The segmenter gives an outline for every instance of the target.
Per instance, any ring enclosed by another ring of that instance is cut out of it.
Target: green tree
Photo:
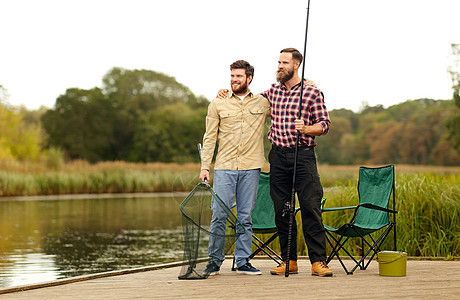
[[[373,107],[366,106],[362,111],[356,114],[346,110],[334,110],[330,112],[332,124],[329,134],[320,138],[317,149],[319,163],[332,164],[385,164],[389,163],[458,165],[460,156],[449,143],[446,143],[447,129],[443,121],[450,118],[453,114],[450,108],[452,101],[425,99],[419,99],[397,104],[386,109],[381,106]]]
[[[90,90],[69,89],[57,99],[55,107],[44,114],[41,119],[48,136],[47,147],[55,147],[63,150],[70,159],[82,158],[94,162],[105,160],[158,161],[183,161],[190,157],[188,140],[194,139],[197,143],[197,130],[203,135],[204,119],[201,112],[207,107],[207,100],[202,97],[197,97],[186,87],[177,82],[174,78],[150,70],[127,70],[120,68],[113,68],[104,76],[102,89],[94,88]]]
[[[368,162],[374,164],[383,164],[396,163],[401,161],[399,151],[400,147],[400,143],[395,143],[395,141],[401,140],[401,136],[403,125],[402,123],[392,120],[388,121],[382,122],[377,123],[371,132],[369,133],[368,138],[370,142],[370,150],[369,148],[370,156]]]
[[[131,154],[130,160],[148,162],[156,161],[169,162],[177,162],[198,161],[198,156],[196,150],[196,144],[201,141],[204,133],[206,109],[195,110],[183,103],[177,103],[168,105],[156,110],[152,110],[142,115],[138,123],[133,140],[133,150]]]
[[[84,90],[73,88],[67,90],[65,94],[60,96],[56,101],[55,106],[53,110],[48,110],[41,118],[43,126],[48,134],[48,146],[54,146],[63,149],[70,159],[84,158],[91,162],[103,160],[110,160],[115,158],[113,149],[114,145],[113,124],[112,126],[114,111],[112,104],[105,98],[100,89]]]
[[[22,119],[22,115],[13,108],[0,103],[0,159],[6,159],[4,158],[23,160],[38,160],[41,152],[40,143],[40,129],[36,126],[26,126]]]
[[[455,107],[455,114],[451,118],[447,120],[446,124],[448,131],[448,139],[456,150],[460,152],[460,111],[459,113],[460,105],[460,44],[452,44],[452,55],[453,61],[451,65],[448,70],[451,76],[452,81],[453,85],[453,100]]]
[[[137,124],[145,120],[144,114],[162,107],[178,103],[185,103],[190,107],[194,108],[207,107],[207,102],[203,97],[198,98],[185,86],[179,83],[172,77],[154,71],[146,70],[128,70],[120,68],[114,68],[103,77],[103,92],[110,101],[113,102],[117,109],[116,120],[114,124],[114,131],[116,140],[115,145],[116,155],[117,159],[130,159],[140,156],[131,154],[140,152],[134,148],[140,143],[133,140],[135,135],[140,136],[136,131],[140,128],[146,129],[147,127]],[[155,130],[162,131],[169,125],[165,124],[161,124]]]
[[[316,151],[319,163],[325,163],[334,165],[339,164],[349,164],[353,162],[352,152],[348,150],[351,146],[349,138],[352,134],[352,121],[348,118],[340,116],[340,111],[336,116],[336,111],[331,111],[331,125],[328,135],[317,137],[317,144]]]

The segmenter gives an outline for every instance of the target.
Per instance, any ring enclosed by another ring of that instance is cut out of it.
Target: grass
[[[0,196],[12,196],[64,194],[109,193],[131,193],[156,192],[189,191],[199,180],[199,164],[176,164],[154,163],[142,164],[122,162],[108,162],[92,164],[82,161],[77,161],[63,165],[58,171],[39,164],[24,164],[8,161],[0,161]]]
[[[415,166],[396,166],[396,210],[398,210],[397,219],[397,250],[406,252],[410,256],[458,258],[460,254],[460,168],[456,167],[450,168],[446,167],[442,168]],[[325,207],[338,207],[356,205],[359,201],[357,193],[357,166],[337,167],[319,167],[322,178],[336,183],[325,189],[324,195],[327,199]],[[349,221],[351,217],[352,210],[345,211],[329,212],[323,215],[324,223],[333,226],[338,226]],[[358,255],[362,252],[361,245],[358,239],[351,239],[345,248],[354,255]],[[308,255],[308,251],[305,246],[303,235],[298,234],[298,255]],[[393,250],[392,243],[393,235],[391,234],[381,248],[385,250]],[[297,215],[298,232],[301,232],[300,216]],[[272,246],[279,252],[279,244],[275,242]],[[269,237],[260,236],[264,241]]]
[[[48,195],[55,194],[167,192],[176,191],[190,191],[199,180],[199,163],[180,164],[152,163],[145,164],[121,162],[106,162],[95,164],[79,161],[63,164],[58,168],[36,163],[21,163],[14,161],[0,160],[0,196]],[[460,167],[443,167],[396,165],[396,174],[397,224],[397,246],[398,250],[407,252],[409,256],[460,257],[460,183]],[[318,166],[327,199],[326,206],[331,207],[355,205],[358,203],[357,188],[358,166]],[[333,212],[325,216],[325,223],[333,226],[347,221],[351,217],[345,213]],[[298,231],[298,255],[308,255],[303,237],[299,213],[297,217]],[[351,241],[347,248],[357,255],[361,250],[357,241]],[[382,248],[389,250],[390,248],[391,235]],[[279,251],[279,245],[276,240],[272,246]]]

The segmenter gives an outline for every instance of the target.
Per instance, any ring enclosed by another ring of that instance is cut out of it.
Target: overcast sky
[[[86,89],[101,87],[103,76],[113,67],[154,70],[175,77],[177,81],[187,86],[196,94],[213,99],[219,89],[229,87],[230,70],[229,65],[236,60],[245,59],[255,67],[255,74],[251,89],[255,92],[265,91],[274,81],[280,49],[293,46],[303,51],[308,0],[242,0],[222,1],[200,0],[132,0],[128,1],[104,0],[0,0],[0,84],[9,91],[9,103],[16,106],[23,104],[30,109],[36,109],[43,105],[52,109],[57,97],[72,87]],[[324,92],[327,108],[332,109],[345,108],[357,111],[365,100],[371,106],[381,104],[386,107],[402,102],[419,98],[450,99],[452,94],[451,81],[447,71],[452,43],[460,43],[460,0],[389,0],[385,1],[363,0],[311,0],[306,65],[306,75]]]

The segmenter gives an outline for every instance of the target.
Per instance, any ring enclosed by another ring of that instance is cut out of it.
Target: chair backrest
[[[392,192],[393,192],[393,202],[394,200],[394,185],[395,177],[393,164],[385,167],[374,168],[360,167],[359,172],[358,192],[359,196],[359,203],[369,203],[384,208],[388,208],[389,203]],[[389,214],[386,212],[360,207],[357,214],[354,224],[357,226],[364,228],[379,228],[389,223]]]
[[[270,196],[269,175],[268,173],[261,173],[259,183],[257,195],[257,199],[253,211],[251,215],[253,224],[253,231],[262,231],[264,230],[269,231],[273,231],[276,229],[274,208],[272,200]]]

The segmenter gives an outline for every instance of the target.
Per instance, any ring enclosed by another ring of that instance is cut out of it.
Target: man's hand
[[[200,180],[203,182],[208,182],[209,180],[209,170],[203,169],[202,169],[200,173]]]
[[[229,90],[227,89],[220,89],[216,97],[221,99],[226,98],[226,96]]]
[[[316,88],[318,87],[314,84],[314,82],[307,78],[305,79],[306,81],[306,85],[308,86],[312,86]]]
[[[303,120],[297,119],[295,121],[295,129],[301,133],[304,133],[305,124]]]
[[[302,134],[304,134],[312,136],[318,136],[322,135],[323,131],[322,125],[318,123],[311,125],[305,125],[305,124],[304,120],[298,119],[296,119],[295,122],[295,129],[299,131]]]

